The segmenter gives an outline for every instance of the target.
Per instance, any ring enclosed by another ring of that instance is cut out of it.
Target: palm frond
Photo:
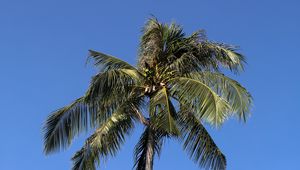
[[[47,154],[58,150],[63,149],[70,145],[72,139],[82,131],[87,131],[89,126],[88,119],[89,121],[89,105],[84,101],[84,97],[78,99],[68,106],[62,108],[51,114],[47,119],[43,129],[44,131],[44,152]]]
[[[208,41],[204,41],[199,44],[199,48],[202,50],[200,51],[208,56],[205,57],[208,57],[210,61],[216,60],[216,63],[220,64],[224,67],[229,69],[235,73],[237,73],[244,70],[245,58],[243,55],[237,52],[237,47],[234,46],[221,43],[217,43]]]
[[[134,70],[126,69],[122,69],[118,70],[112,70],[101,73],[94,77],[90,87],[85,96],[78,99],[73,103],[51,114],[46,121],[44,128],[44,150],[46,154],[65,148],[70,145],[72,139],[82,131],[87,131],[89,127],[95,127],[100,122],[107,119],[116,109],[131,97],[141,95],[144,91],[142,87],[134,86],[138,75],[135,74]]]
[[[118,105],[128,99],[128,96],[134,91],[138,91],[136,90],[142,91],[143,87],[139,86],[139,81],[142,81],[142,77],[134,70],[128,69],[114,69],[116,70],[111,70],[101,73],[100,73],[93,77],[92,81],[88,90],[86,94],[86,97],[89,102],[95,102],[95,101],[101,104],[102,107],[111,106],[108,108],[114,108],[118,107]],[[107,112],[107,110],[103,111]],[[102,110],[104,109],[103,107]]]
[[[169,95],[166,87],[164,87],[156,93],[150,100],[150,110],[154,110],[156,111],[155,115],[150,117],[150,118],[153,123],[153,128],[158,130],[168,135],[172,135],[176,136],[179,135],[179,131],[176,125],[175,118],[176,120],[176,111],[169,97]]]
[[[183,32],[183,28],[179,25],[173,22],[169,25],[165,25],[165,30],[163,36],[163,55],[158,57],[159,63],[157,63],[161,66],[164,66],[172,60],[174,52],[176,52],[182,43],[185,39],[185,33]]]
[[[153,130],[148,126],[145,130],[141,136],[139,141],[135,147],[134,158],[134,168],[135,166],[136,170],[139,170],[152,169],[148,167],[145,166],[153,166],[153,159],[155,155],[156,154],[160,155],[162,145],[163,141],[163,136],[159,133]]]
[[[101,68],[100,72],[107,71],[113,69],[134,69],[135,71],[135,67],[132,66],[126,62],[113,56],[99,52],[91,50],[89,50],[90,54],[88,59],[91,58],[95,60],[95,65]]]
[[[227,101],[230,105],[234,114],[237,115],[240,120],[246,121],[247,117],[249,117],[250,113],[250,108],[252,104],[252,97],[251,95],[241,84],[234,80],[228,77],[223,74],[214,72],[203,72],[201,73],[192,73],[187,76],[189,76],[195,79],[198,79],[203,81],[214,90],[218,94]]]
[[[100,165],[100,158],[104,159],[110,156],[114,156],[119,149],[121,145],[125,139],[125,135],[127,135],[133,127],[133,122],[131,117],[129,113],[124,112],[114,112],[109,119],[102,123],[100,127],[96,130],[94,134],[86,140],[84,147],[76,153],[72,159],[73,161],[73,170],[80,170],[87,169],[96,170],[96,165]]]
[[[98,121],[104,120],[110,116],[116,109],[130,98],[134,96],[139,96],[143,94],[144,88],[139,85],[138,81],[140,81],[135,73],[137,73],[133,70],[127,69],[114,69],[116,70],[111,70],[98,74],[93,78],[89,88],[85,96],[87,102],[91,105],[98,108],[97,114],[96,114]],[[94,126],[98,124],[93,124]],[[93,122],[96,123],[98,122]]]
[[[237,48],[234,46],[218,43],[212,42],[207,40],[204,31],[200,31],[193,33],[190,37],[185,37],[179,41],[178,41],[172,45],[173,49],[168,55],[169,62],[164,66],[173,71],[175,70],[181,73],[200,71],[204,71],[211,70],[220,71],[220,67],[228,68],[235,73],[237,73],[243,70],[245,62],[245,57],[241,54],[237,52]]]
[[[201,167],[206,169],[217,170],[226,170],[226,159],[224,155],[220,150],[211,137],[205,128],[199,120],[189,111],[181,108],[180,112],[178,115],[178,122],[181,128],[181,132],[184,136],[183,137],[183,147],[188,153],[193,160]]]
[[[165,29],[165,27],[163,24],[159,23],[157,19],[155,18],[150,18],[145,25],[142,31],[143,34],[141,38],[139,53],[139,57],[138,66],[140,70],[141,70],[145,69],[149,64],[150,68],[154,66],[158,56],[161,55],[163,48],[163,33]]]
[[[172,52],[177,48],[179,43],[183,40],[185,35],[181,26],[174,23],[170,24],[170,25],[158,22],[157,18],[150,18],[143,29],[143,33],[141,41],[140,49],[140,53],[139,66],[141,67],[145,67],[145,64],[149,64],[151,68],[156,65],[163,66],[167,64],[172,57]]]
[[[179,103],[183,104],[192,108],[198,118],[207,122],[215,126],[220,126],[228,117],[230,113],[231,109],[229,104],[208,86],[203,82],[196,79],[185,77],[176,77],[178,78],[170,79],[169,83],[171,87],[170,91],[173,96],[179,100]]]

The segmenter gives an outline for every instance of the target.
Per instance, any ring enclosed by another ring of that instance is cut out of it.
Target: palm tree
[[[136,123],[141,123],[145,128],[135,148],[134,155],[134,167],[138,170],[153,170],[153,157],[160,154],[164,140],[174,138],[183,143],[183,148],[200,167],[208,169],[226,169],[226,159],[205,128],[204,124],[219,127],[227,118],[234,116],[241,120],[245,121],[249,115],[249,109],[253,100],[247,90],[236,81],[226,76],[221,72],[227,69],[235,73],[242,71],[245,60],[243,55],[239,54],[233,46],[208,41],[203,31],[197,31],[187,37],[183,31],[182,27],[174,23],[168,25],[159,22],[154,18],[150,18],[144,27],[139,50],[139,58],[137,68],[113,56],[90,50],[90,57],[99,71],[92,79],[89,87],[85,95],[79,98],[69,105],[57,110],[48,117],[44,127],[44,150],[46,154],[68,147],[75,136],[92,129],[94,133],[87,139],[83,147],[73,157],[73,170],[94,170],[99,165],[101,160],[116,154]]]

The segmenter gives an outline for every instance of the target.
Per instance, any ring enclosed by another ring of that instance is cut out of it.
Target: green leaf
[[[76,153],[72,159],[74,164],[73,168],[74,170],[89,169],[95,169],[96,164],[100,165],[100,158],[104,159],[109,156],[114,156],[120,148],[125,139],[125,135],[129,134],[130,130],[134,127],[133,120],[138,119],[139,121],[140,117],[138,115],[141,111],[141,107],[143,107],[144,95],[138,95],[134,94],[128,98],[125,102],[119,105],[108,118],[98,117],[98,127],[92,136],[88,138],[83,148]]]
[[[92,81],[88,90],[86,94],[86,100],[91,103],[97,104],[100,108],[100,111],[104,113],[110,113],[122,103],[127,100],[130,95],[134,92],[138,93],[142,93],[144,88],[139,86],[139,81],[143,81],[137,77],[140,75],[134,70],[126,69],[114,69],[116,70],[111,70],[101,73],[100,73],[93,77]]]
[[[178,98],[180,103],[192,108],[198,118],[203,120],[215,126],[219,126],[227,119],[230,114],[231,109],[229,104],[208,86],[202,82],[198,80],[186,77],[177,77],[169,81],[170,87],[171,85],[170,91],[173,97]]]
[[[47,119],[45,124],[43,128],[44,132],[44,152],[47,154],[61,149],[65,149],[68,145],[69,146],[73,138],[81,132],[83,131],[87,131],[89,127],[88,125],[89,117],[89,105],[85,102],[83,97],[78,99],[68,106],[62,108],[56,111],[50,115]],[[96,113],[91,113],[94,114]]]
[[[208,41],[204,41],[199,44],[199,48],[201,48],[203,53],[206,53],[211,61],[215,61],[217,64],[221,64],[224,68],[227,68],[236,73],[237,73],[244,70],[245,58],[244,56],[236,51],[237,49],[235,46],[229,45],[222,43],[217,43]]]
[[[220,71],[222,67],[230,70],[236,73],[243,71],[245,62],[245,57],[241,54],[237,52],[237,48],[233,46],[219,43],[212,42],[208,41],[204,32],[205,31],[200,31],[193,33],[190,37],[178,38],[172,45],[172,50],[169,51],[167,55],[168,61],[163,67],[170,71],[177,71],[179,75],[191,72],[204,71]]]
[[[133,127],[132,119],[128,113],[117,112],[112,114],[110,118],[103,123],[101,125],[95,132],[92,136],[87,139],[85,144],[83,148],[77,152],[72,159],[73,161],[73,170],[89,169],[94,170],[96,169],[96,165],[100,165],[100,158],[104,159],[110,155],[114,156],[119,149],[121,145],[125,139],[125,135],[128,134]]]
[[[192,113],[186,109],[181,109],[179,115],[178,113],[179,119],[178,117],[178,122],[181,128],[181,133],[184,134],[183,139],[183,147],[188,153],[191,158],[201,167],[206,169],[219,170],[226,170],[226,159],[223,153],[222,153],[200,121],[195,117],[193,113]]]
[[[104,71],[106,71],[114,69],[134,69],[135,71],[135,67],[132,66],[126,62],[122,60],[117,58],[110,55],[95,51],[91,50],[89,50],[90,54],[88,59],[91,58],[95,60],[95,65],[101,68],[101,72]]]
[[[157,129],[169,135],[173,135],[175,136],[179,135],[179,131],[176,125],[175,118],[176,120],[176,111],[170,99],[169,100],[169,95],[166,87],[164,87],[156,93],[150,101],[150,106],[151,110],[155,110],[158,112],[152,117],[151,121],[153,121],[153,125],[152,125],[154,129]]]
[[[234,80],[220,73],[208,72],[205,72],[201,73],[192,73],[188,75],[190,76],[203,81],[207,84],[231,105],[232,111],[235,115],[237,115],[240,120],[246,121],[246,118],[249,117],[250,113],[250,108],[252,104],[252,100],[253,100],[251,95],[241,84]]]

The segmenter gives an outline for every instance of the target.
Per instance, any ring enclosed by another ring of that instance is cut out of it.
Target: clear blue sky
[[[88,49],[93,49],[112,54],[134,64],[136,60],[140,31],[147,18],[152,14],[163,22],[176,21],[183,25],[188,34],[200,28],[206,29],[208,36],[211,40],[229,43],[241,46],[241,52],[247,56],[248,62],[245,73],[236,78],[253,93],[254,101],[253,113],[247,124],[240,123],[233,119],[229,120],[220,130],[210,130],[216,142],[227,156],[229,170],[293,170],[300,169],[299,161],[300,123],[300,78],[299,74],[300,4],[298,0],[173,0],[111,0],[107,1],[95,0],[53,0],[49,1],[31,0],[0,0],[0,73],[1,77],[0,90],[0,132],[1,136],[0,145],[0,170],[61,170],[70,169],[71,165],[70,157],[83,143],[84,135],[76,140],[68,150],[47,157],[43,155],[42,125],[49,113],[58,108],[67,104],[84,93],[95,70],[84,66]],[[155,161],[155,170],[165,170],[198,169],[182,150],[180,145],[174,140],[166,143],[160,159]],[[140,132],[139,128],[130,138],[116,158],[111,158],[100,168],[108,170],[131,169],[133,162],[133,148]]]

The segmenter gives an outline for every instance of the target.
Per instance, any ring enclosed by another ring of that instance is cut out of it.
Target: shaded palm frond
[[[179,135],[179,131],[176,125],[176,111],[169,97],[169,95],[166,87],[163,87],[162,89],[157,92],[156,93],[150,100],[150,108],[151,112],[155,111],[156,112],[151,114],[154,115],[150,117],[153,124],[154,129],[158,130],[167,135],[175,136]]]
[[[92,101],[96,99],[107,98],[111,97],[114,93],[115,92],[130,92],[131,88],[129,87],[136,87],[143,78],[139,73],[134,70],[128,69],[114,69],[116,70],[111,70],[101,73],[100,73],[93,77],[86,95],[88,99]],[[130,90],[127,89],[129,88]]]
[[[190,35],[189,37],[183,37],[179,38],[170,45],[172,47],[168,54],[168,61],[163,67],[167,70],[172,72],[176,71],[178,76],[179,76],[189,72],[207,70],[211,68],[213,66],[217,67],[217,63],[213,63],[209,58],[209,57],[203,55],[207,55],[209,54],[204,54],[200,55],[201,53],[200,49],[199,48],[199,43],[207,41],[205,31],[203,30],[198,30]]]
[[[202,71],[200,65],[199,67],[199,63],[198,58],[191,53],[184,53],[179,57],[173,60],[170,64],[166,66],[166,70],[169,72],[171,72],[175,73],[176,76],[181,76],[191,72],[200,71]]]
[[[161,23],[155,18],[149,19],[144,28],[140,46],[140,53],[139,66],[145,68],[145,64],[149,64],[150,67],[154,67],[155,65],[164,66],[173,59],[172,53],[177,47],[184,38],[185,34],[181,26],[174,23],[169,25]]]
[[[89,111],[90,109],[88,104],[84,101],[84,97],[78,99],[68,106],[62,108],[51,114],[47,119],[43,129],[44,131],[44,152],[47,154],[58,150],[63,149],[70,145],[72,139],[82,131],[87,131],[89,126],[88,119],[89,121]],[[91,114],[95,114],[94,112]]]
[[[185,38],[185,34],[181,26],[174,23],[173,23],[169,26],[168,33],[166,38],[165,47],[165,54],[168,62],[164,62],[164,67],[167,67],[174,62],[182,57],[182,55],[192,52],[194,47],[195,43],[197,43],[205,38],[205,34],[203,30],[200,30],[195,32],[190,36]]]
[[[100,72],[107,71],[113,69],[131,69],[135,70],[135,67],[132,66],[126,62],[122,60],[117,58],[110,55],[95,51],[91,50],[89,50],[90,54],[88,59],[91,58],[95,60],[95,65],[101,68]]]
[[[226,170],[226,159],[223,153],[222,153],[200,121],[189,111],[181,108],[181,109],[178,115],[178,122],[181,128],[181,132],[183,135],[183,146],[184,150],[186,150],[190,157],[192,159],[201,167],[206,169],[217,170]]]
[[[173,49],[169,54],[169,62],[165,66],[168,70],[177,71],[181,74],[198,71],[208,71],[212,70],[216,71],[220,71],[220,67],[228,68],[235,73],[237,73],[243,70],[245,62],[245,57],[241,54],[237,52],[237,48],[233,46],[219,43],[212,42],[207,40],[204,31],[200,30],[200,31],[193,33],[192,35],[181,40],[172,45]]]
[[[160,56],[163,50],[163,32],[164,32],[166,28],[165,28],[164,24],[159,23],[157,19],[155,18],[150,18],[147,22],[142,30],[143,34],[141,38],[139,53],[139,57],[138,68],[142,70],[148,67],[152,67],[156,64],[157,60],[157,57]]]
[[[183,104],[190,107],[199,119],[203,120],[215,126],[220,126],[228,117],[231,112],[231,108],[229,104],[208,86],[203,82],[196,79],[185,77],[176,77],[178,78],[170,79],[169,83],[171,87],[170,89],[171,95],[178,99],[179,103]]]
[[[153,159],[155,155],[156,154],[160,155],[161,150],[163,142],[163,135],[153,130],[148,126],[145,130],[141,136],[139,141],[135,147],[134,156],[134,168],[135,166],[136,170],[141,170],[150,169],[152,168],[148,168],[153,166]]]
[[[88,138],[83,148],[77,152],[72,159],[73,161],[73,170],[80,170],[87,169],[96,170],[96,165],[100,165],[100,158],[104,159],[110,156],[114,156],[120,148],[121,144],[123,144],[125,137],[130,131],[133,127],[133,123],[132,119],[131,114],[126,112],[126,110],[120,109],[113,114],[104,122],[100,126],[91,137]]]
[[[112,113],[114,109],[127,100],[129,96],[133,93],[142,93],[144,88],[139,85],[140,78],[138,73],[134,70],[126,69],[117,69],[115,70],[111,70],[98,74],[93,78],[89,88],[86,94],[86,98],[88,102],[98,105],[100,111],[104,113]]]
[[[243,71],[245,62],[245,57],[241,54],[237,52],[237,47],[234,46],[221,43],[217,43],[208,41],[204,41],[204,42],[199,43],[198,47],[200,50],[202,57],[206,57],[211,63],[221,64],[224,68],[227,68],[236,73]],[[204,56],[202,55],[205,54]]]
[[[231,105],[232,111],[235,115],[237,115],[240,120],[246,121],[247,117],[249,117],[250,113],[250,108],[252,104],[252,100],[253,100],[251,95],[241,84],[234,80],[220,73],[210,72],[204,72],[200,73],[192,73],[187,75],[190,77],[203,81],[215,91]]]
[[[93,80],[97,83],[93,84],[93,83],[85,96],[78,99],[74,102],[68,106],[64,107],[53,113],[49,116],[44,126],[44,150],[46,154],[65,148],[70,145],[72,139],[82,131],[87,131],[89,127],[94,128],[100,123],[108,118],[116,109],[130,98],[139,96],[143,96],[144,89],[142,88],[130,86],[130,88],[127,83],[131,81],[128,75],[133,73],[129,72],[127,75],[123,70],[112,70],[100,74],[100,78]],[[107,91],[110,87],[111,91]],[[118,90],[124,88],[124,90]],[[96,96],[99,94],[100,97]],[[121,75],[117,74],[120,73]]]
[[[104,159],[110,156],[114,156],[120,148],[121,144],[123,144],[125,135],[129,134],[130,130],[134,127],[133,120],[140,120],[140,118],[137,114],[141,113],[141,109],[144,105],[144,96],[142,95],[133,94],[133,95],[129,97],[127,101],[119,105],[119,106],[107,119],[102,118],[98,123],[99,128],[95,132],[92,136],[87,139],[85,144],[83,148],[76,153],[72,159],[74,164],[73,165],[73,170],[82,169],[95,169],[96,165],[100,165],[100,158]]]
[[[171,23],[170,25],[165,25],[165,29],[162,39],[163,37],[163,55],[159,56],[158,61],[158,65],[160,66],[164,66],[171,62],[172,61],[174,56],[173,55],[175,51],[177,51],[180,46],[184,40],[185,34],[183,31],[183,28],[179,25],[175,23]]]
[[[95,127],[99,121],[104,120],[110,116],[116,109],[130,98],[134,96],[139,96],[143,95],[144,88],[140,86],[138,82],[140,80],[135,73],[137,73],[133,70],[127,69],[114,69],[116,70],[111,70],[98,74],[93,78],[89,88],[86,94],[86,101],[95,107],[97,107],[97,114],[94,116],[97,116],[98,122],[94,122],[93,126]]]

